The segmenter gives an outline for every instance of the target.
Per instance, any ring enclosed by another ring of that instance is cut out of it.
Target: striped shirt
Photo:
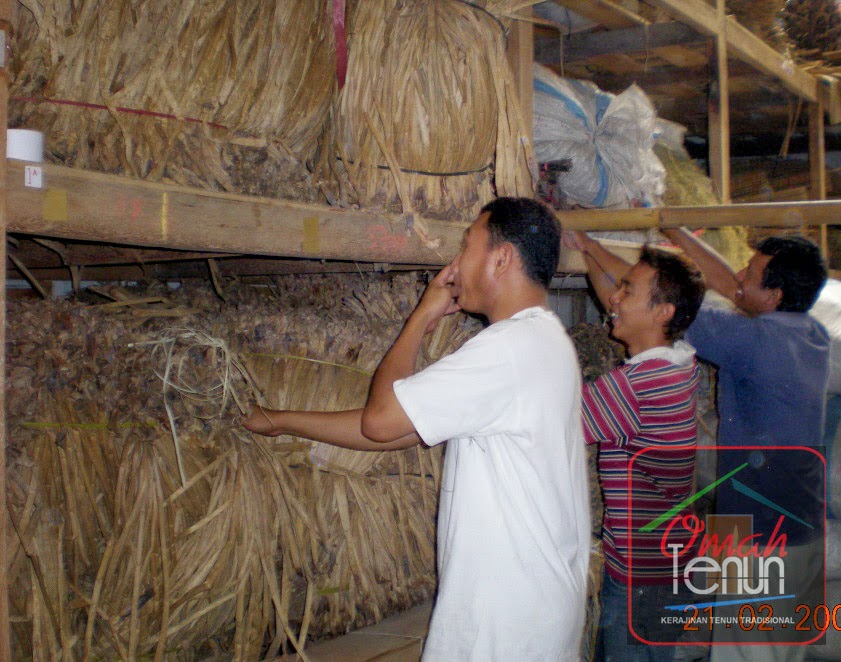
[[[587,443],[600,443],[598,466],[605,506],[603,541],[606,569],[617,581],[628,583],[629,567],[635,584],[662,583],[672,578],[673,558],[662,553],[661,544],[665,530],[672,517],[650,532],[641,532],[641,528],[687,498],[692,492],[697,428],[696,417],[696,392],[699,381],[699,371],[692,346],[679,340],[673,347],[660,347],[640,353],[621,366],[583,386],[582,401],[584,432]],[[683,527],[675,526],[667,542],[686,544],[690,536]],[[629,537],[629,514],[632,531]],[[687,508],[678,515],[688,514]]]

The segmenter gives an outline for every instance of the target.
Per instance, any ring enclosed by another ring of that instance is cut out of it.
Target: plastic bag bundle
[[[607,207],[656,206],[665,189],[665,170],[653,150],[657,116],[651,102],[638,86],[633,85],[619,95],[608,94],[590,82],[560,78],[545,66],[534,65],[534,133],[536,158],[541,163],[561,162],[565,164],[555,179],[555,198],[561,197],[566,204],[590,207]]]
[[[828,279],[813,307],[809,311],[810,315],[819,321],[826,329],[830,337],[830,373],[827,391],[832,394],[841,393],[841,281],[834,279]]]

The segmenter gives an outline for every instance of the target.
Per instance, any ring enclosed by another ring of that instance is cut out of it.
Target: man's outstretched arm
[[[736,301],[740,291],[740,285],[733,270],[723,257],[708,245],[683,228],[666,228],[660,230],[667,238],[681,248],[688,257],[695,263],[702,273],[708,288],[713,289],[732,301]]]
[[[604,308],[609,309],[609,299],[616,290],[620,281],[632,266],[620,257],[610,252],[599,242],[591,238],[584,231],[564,231],[564,244],[568,247],[581,251],[584,255],[589,279],[598,298]]]
[[[361,431],[362,409],[331,412],[311,411],[295,411],[275,410],[257,406],[242,422],[243,427],[252,432],[266,436],[293,435],[349,449],[369,451],[400,450],[419,444],[420,439],[415,432],[385,443],[373,441],[364,436]]]

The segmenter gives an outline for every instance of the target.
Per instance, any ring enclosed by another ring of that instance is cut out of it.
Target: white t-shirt
[[[590,532],[589,502],[580,409],[580,372],[574,348],[557,316],[538,306],[487,327],[456,352],[393,386],[397,397],[423,441],[431,446],[447,439],[438,521],[438,593],[423,657],[424,661],[577,660],[585,613]]]

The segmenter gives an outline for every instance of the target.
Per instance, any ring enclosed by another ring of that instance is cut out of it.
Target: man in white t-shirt
[[[242,422],[247,429],[264,435],[292,434],[361,450],[387,450],[448,441],[438,518],[438,591],[423,660],[577,660],[583,627],[589,554],[590,520],[580,409],[580,373],[574,348],[558,318],[546,308],[547,286],[556,268],[560,247],[560,227],[554,215],[538,202],[526,199],[500,198],[486,206],[466,232],[459,256],[435,277],[375,373],[365,409],[342,412],[294,412],[257,409]],[[415,364],[424,334],[432,331],[443,316],[459,310],[482,315],[491,324],[454,353],[414,375]]]

